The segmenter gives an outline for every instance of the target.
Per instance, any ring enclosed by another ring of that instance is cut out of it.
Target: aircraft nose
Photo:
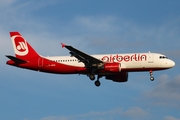
[[[172,67],[176,66],[175,65],[175,62],[171,60],[169,62],[169,66]]]
[[[172,67],[176,66],[175,65],[175,62],[173,60],[172,62]]]

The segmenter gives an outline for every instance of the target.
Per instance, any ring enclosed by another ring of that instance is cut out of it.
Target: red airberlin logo
[[[17,55],[23,56],[27,54],[28,53],[28,49],[26,41],[21,37],[23,36],[15,35],[17,36],[13,36],[12,39],[14,44],[15,52]]]
[[[120,62],[125,61],[123,62],[136,61],[146,61],[147,60],[147,56],[144,54],[140,54],[126,55],[120,55],[116,54],[118,55],[103,56],[102,59],[102,61],[107,62]]]

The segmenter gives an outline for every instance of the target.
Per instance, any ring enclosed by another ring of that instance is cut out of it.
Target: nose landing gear
[[[149,71],[150,75],[150,80],[153,81],[154,81],[153,72],[152,70]]]

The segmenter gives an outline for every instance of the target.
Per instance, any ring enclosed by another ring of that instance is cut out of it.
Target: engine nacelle
[[[105,63],[104,66],[104,70],[107,72],[113,72],[114,73],[122,71],[121,70],[121,64],[119,63]]]
[[[128,80],[128,73],[126,72],[121,72],[117,74],[108,75],[107,74],[106,79],[111,80],[115,82],[127,82]]]

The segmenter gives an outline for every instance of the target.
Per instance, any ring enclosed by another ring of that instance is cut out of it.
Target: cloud
[[[143,119],[141,118],[146,117],[150,115],[150,114],[141,108],[139,107],[133,107],[123,113],[124,116],[132,118],[141,119],[139,118]]]
[[[6,31],[6,32],[14,30],[22,31],[26,34],[32,35],[32,38],[40,38],[35,42],[40,42],[39,40],[49,41],[47,40],[51,39],[51,41],[58,40],[62,42],[65,41],[70,44],[80,47],[80,49],[85,49],[90,46],[93,46],[94,49],[89,49],[90,52],[94,54],[95,52],[101,53],[124,52],[135,52],[133,51],[139,52],[160,49],[160,48],[163,50],[173,46],[169,44],[169,40],[177,40],[174,42],[178,43],[179,35],[177,31],[179,31],[179,17],[175,20],[166,21],[165,23],[158,26],[144,26],[127,19],[116,16],[92,16],[94,15],[84,16],[85,15],[71,17],[71,19],[67,19],[65,23],[61,23],[60,18],[56,19],[52,19],[48,18],[43,14],[41,19],[38,19],[40,15],[34,14],[43,8],[54,4],[58,1],[44,2],[38,2],[34,0],[32,1],[24,2],[17,0],[10,0],[6,3],[1,0],[0,2],[8,4],[5,9],[1,10],[1,18],[0,22],[5,24],[0,24],[0,30]],[[52,51],[56,51],[55,47],[50,47]],[[179,49],[176,43],[174,49],[175,48]],[[54,31],[55,27],[58,32]],[[78,45],[83,42],[82,46]],[[176,55],[178,53],[172,52]],[[47,24],[47,22],[50,23],[52,24]],[[48,37],[47,39],[43,37]],[[166,45],[166,48],[163,46]],[[162,45],[162,41],[163,41],[163,45]]]
[[[18,0],[0,0],[0,6],[3,7],[12,5],[13,3],[17,1]]]
[[[150,114],[141,108],[139,107],[133,107],[127,110],[126,111],[120,108],[113,109],[108,111],[102,111],[96,112],[98,111],[94,112],[94,111],[83,114],[79,114],[67,116],[51,116],[42,118],[41,120],[78,120],[80,119],[93,120],[91,119],[96,120],[112,120],[122,118],[126,119],[126,118],[128,119],[135,120],[139,119],[138,120],[147,118],[149,115]]]
[[[36,11],[41,8],[56,3],[56,1],[48,2],[43,2],[45,1],[39,2],[35,1],[29,1],[23,2],[19,0],[8,0],[6,1],[0,0],[0,6],[3,5],[3,9],[1,6],[0,8],[0,12],[1,16],[0,17],[0,22],[4,24],[0,24],[0,49],[1,47],[0,54],[0,59],[2,60],[7,59],[3,56],[6,54],[10,54],[14,55],[14,54],[11,41],[9,34],[10,31],[19,31],[25,38],[39,53],[40,50],[40,54],[45,55],[57,55],[63,53],[59,50],[60,51],[53,49],[56,48],[60,48],[60,40],[58,43],[59,38],[55,36],[53,37],[52,38],[53,34],[52,32],[48,30],[48,26],[42,21],[37,21],[36,16],[32,15],[33,11]],[[42,44],[43,42],[47,43],[43,46]],[[51,54],[48,52],[51,51]]]
[[[160,25],[158,26],[142,25],[126,19],[115,16],[75,16],[69,24],[67,30],[70,31],[75,31],[73,32],[77,34],[75,35],[81,36],[81,40],[84,41],[85,46],[92,46],[96,49],[97,48],[96,52],[97,51],[101,51],[101,49],[103,49],[102,51],[108,52],[108,51],[112,52],[116,51],[129,52],[138,51],[142,52],[142,50],[145,51],[153,50],[154,51],[163,51],[167,52],[171,50],[171,51],[177,48],[176,50],[180,49],[177,45],[169,44],[170,41],[176,43],[180,37],[177,31],[179,31],[180,30],[179,25],[179,21],[178,21],[180,18],[177,18],[178,20],[174,20],[166,21]],[[103,50],[104,46],[106,46],[105,49],[104,48]],[[163,40],[163,45],[162,43]],[[100,50],[98,49],[101,48]]]
[[[144,94],[146,98],[151,100],[152,102],[152,104],[160,106],[166,106],[180,109],[180,86],[179,88],[180,84],[180,75],[179,75],[174,78],[170,78],[168,75],[164,74],[165,75],[161,75],[158,80],[158,84],[153,90],[149,91]]]
[[[40,120],[73,120],[73,118],[69,117],[61,116],[63,117],[54,116],[50,116],[48,117],[43,118]]]
[[[107,111],[96,112],[92,111],[87,113],[81,114],[72,115],[68,116],[51,116],[40,119],[43,120],[78,120],[80,119],[93,120],[91,119],[96,120],[101,120],[99,119],[109,120],[111,117],[111,119],[116,117],[120,115],[122,112],[123,111],[119,108],[118,108],[116,109],[115,109]]]
[[[77,24],[81,26],[84,30],[90,31],[92,32],[93,30],[94,34],[96,32],[109,32],[117,30],[118,28],[115,24],[115,20],[116,22],[117,18],[113,16],[97,16],[99,17],[95,16],[79,16],[74,18],[75,22],[77,22]]]
[[[70,15],[69,19],[56,16],[56,17],[50,16],[43,12],[42,11],[50,9],[41,9],[47,6],[54,4],[56,2],[48,1],[39,1],[35,0],[31,1],[13,0],[0,0],[0,12],[1,16],[0,22],[3,24],[0,24],[0,49],[1,61],[5,60],[4,54],[13,54],[13,50],[10,38],[8,32],[16,30],[21,32],[22,34],[39,53],[43,55],[60,55],[64,54],[69,55],[67,50],[61,49],[60,42],[64,42],[70,44],[87,53],[97,53],[128,52],[148,51],[149,50],[157,51],[171,50],[168,56],[173,54],[173,56],[179,56],[179,40],[180,36],[179,31],[180,31],[179,24],[180,19],[175,20],[169,19],[169,22],[164,19],[164,23],[156,26],[154,25],[143,25],[140,23],[136,23],[132,20],[126,19],[119,16],[88,16],[84,15],[78,16]],[[42,120],[77,120],[82,119],[105,120],[120,119],[118,118],[127,119],[145,119],[151,114],[143,107],[135,106],[127,109],[119,108],[108,110],[86,112],[81,114],[56,116],[48,116],[41,119]],[[163,75],[159,79],[158,84],[154,89],[149,91],[144,95],[148,101],[150,100],[153,105],[163,106],[178,107],[180,106],[180,101],[179,84],[180,76],[178,76],[172,80],[168,75]],[[164,120],[177,119],[171,116],[166,116]],[[2,77],[5,72],[6,67],[2,66]],[[116,95],[123,99],[125,100],[129,98],[122,98],[121,95]],[[67,22],[61,23],[60,19],[62,19]],[[59,13],[58,9],[56,9],[55,13]],[[21,73],[15,68],[15,72]],[[64,14],[66,17],[66,12],[62,11]],[[43,94],[47,94],[46,90]],[[118,104],[117,100],[114,104]],[[5,64],[2,61],[0,64]],[[29,76],[29,72],[24,71],[26,72]],[[49,76],[55,79],[54,76]],[[128,93],[131,88],[128,91],[124,90]],[[74,113],[80,112],[78,110]],[[22,87],[16,86],[20,88]]]
[[[172,116],[165,116],[163,120],[180,120],[180,118],[176,118]]]
[[[43,8],[52,5],[56,3],[56,1],[45,1],[47,2],[42,1],[38,1],[38,2],[34,0],[30,1],[12,0],[7,0],[7,2],[5,2],[1,0],[0,3],[5,4],[7,5],[3,5],[3,9],[1,6],[0,11],[1,17],[0,22],[4,24],[2,24],[0,25],[0,29],[7,30],[20,30],[25,31],[38,33],[36,32],[40,31],[47,30],[47,24],[44,23],[44,20],[40,21],[38,19],[39,15],[33,14],[35,13],[42,9]],[[42,14],[41,16],[43,16]]]

